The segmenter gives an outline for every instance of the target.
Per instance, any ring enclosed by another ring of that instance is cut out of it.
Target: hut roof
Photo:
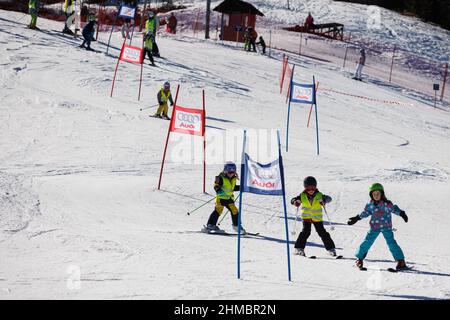
[[[264,16],[260,11],[251,4],[250,3],[239,0],[225,0],[212,10],[222,13],[250,13],[255,14],[260,16]]]

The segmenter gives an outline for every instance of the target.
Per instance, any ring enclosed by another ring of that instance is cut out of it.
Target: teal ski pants
[[[382,233],[386,241],[390,251],[396,261],[402,260],[404,259],[404,255],[400,247],[394,238],[393,230],[386,230],[378,231],[371,229],[367,234],[365,238],[361,244],[355,255],[359,259],[363,260],[366,256],[368,252],[380,233]]]

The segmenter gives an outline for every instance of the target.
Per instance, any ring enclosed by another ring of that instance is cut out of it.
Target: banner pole
[[[122,55],[119,55],[116,66],[114,75],[112,85],[110,96],[111,97],[113,96],[113,92],[116,78],[116,73],[117,75],[118,68],[120,61],[120,56]]]
[[[287,252],[288,276],[288,280],[291,281],[291,272],[290,253],[289,247],[290,243],[289,239],[288,222],[287,214],[286,197],[285,184],[284,175],[284,171],[281,152],[281,149],[280,134],[278,129],[277,132],[278,146],[279,156],[280,170],[282,183],[283,197],[283,205],[284,209],[285,225],[286,238]]]
[[[144,36],[143,38],[142,46],[141,57],[141,66],[140,77],[139,90],[138,97],[138,101],[140,101],[141,93],[142,80],[143,70],[144,55]]]
[[[237,254],[237,278],[240,279],[240,249],[241,231],[241,227],[242,205],[242,199],[243,189],[241,186],[240,190],[239,199],[238,220],[238,233]],[[245,175],[246,171],[245,164],[245,157],[246,135],[246,130],[244,130],[243,143],[243,147],[241,163],[241,185],[246,178]]]
[[[115,19],[113,23],[113,26],[112,26],[109,38],[107,47],[106,54],[108,54],[111,40],[112,34],[116,24],[120,10],[120,6],[119,8],[119,12],[117,12]]]
[[[206,91],[202,90],[203,110],[203,193],[206,193],[205,185],[206,177],[206,139],[205,135],[206,127],[206,116],[205,97],[205,92]]]
[[[160,171],[160,175],[157,189],[160,190],[160,188],[162,177],[164,166],[166,154],[169,138],[174,117],[173,118],[176,106],[177,100],[177,99],[179,91],[180,85],[178,85],[177,88],[175,100],[173,109],[172,110],[171,118],[168,130],[165,147],[164,150],[162,162]]]
[[[311,104],[309,115],[308,117],[307,128],[309,128],[311,113],[312,115],[312,109],[314,105],[315,104]],[[319,87],[319,83],[318,81],[315,89],[316,93]]]
[[[314,101],[315,109],[316,127],[316,133],[317,151],[317,155],[319,155],[319,137],[318,120],[317,103],[316,91],[315,84],[315,78],[313,75],[314,93]]]
[[[287,119],[286,136],[286,152],[288,152],[288,146],[289,128],[290,110],[292,94],[292,88],[293,88],[292,84],[294,73],[295,65],[293,65],[291,77],[290,84],[289,98],[288,109]]]

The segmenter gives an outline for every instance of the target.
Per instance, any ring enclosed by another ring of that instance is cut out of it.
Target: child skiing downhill
[[[294,254],[302,256],[306,256],[304,251],[307,240],[311,233],[311,226],[314,225],[316,231],[323,241],[325,248],[331,256],[337,257],[334,243],[330,235],[323,226],[323,217],[322,206],[332,201],[331,197],[320,192],[317,188],[317,182],[315,178],[311,176],[309,176],[304,179],[304,191],[298,196],[291,199],[291,204],[297,207],[297,208],[301,206],[301,217],[303,221],[303,228],[295,244]]]
[[[371,200],[365,207],[364,211],[359,215],[349,218],[348,225],[352,225],[363,218],[371,216],[370,225],[370,229],[355,255],[357,256],[356,265],[359,269],[364,269],[363,265],[363,261],[372,245],[381,232],[382,233],[388,245],[389,249],[397,263],[396,269],[398,270],[407,269],[403,252],[395,240],[392,228],[392,213],[401,216],[405,222],[408,222],[408,218],[405,212],[386,198],[384,191],[384,187],[379,183],[374,183],[369,189],[369,195]]]
[[[216,199],[215,210],[211,214],[205,227],[201,230],[206,233],[217,232],[222,232],[222,230],[216,225],[219,217],[222,213],[225,207],[230,210],[231,214],[233,228],[237,233],[238,229],[238,210],[235,204],[234,191],[239,191],[241,187],[236,185],[238,178],[236,170],[236,165],[232,162],[227,162],[224,167],[223,172],[216,176],[214,185],[214,189],[217,194]],[[246,230],[241,225],[241,234],[245,236]]]
[[[82,44],[79,46],[86,49],[90,51],[94,51],[90,46],[95,34],[95,25],[97,22],[96,23],[95,18],[93,15],[89,15],[88,20],[88,24],[83,28],[82,33],[84,39]],[[87,47],[84,47],[86,43]]]

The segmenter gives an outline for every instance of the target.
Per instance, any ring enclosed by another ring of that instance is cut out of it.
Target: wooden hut
[[[221,18],[220,39],[223,40],[244,42],[243,37],[244,32],[247,27],[253,27],[257,32],[256,25],[256,15],[264,16],[261,12],[250,3],[239,0],[225,0],[212,10],[222,14]]]

